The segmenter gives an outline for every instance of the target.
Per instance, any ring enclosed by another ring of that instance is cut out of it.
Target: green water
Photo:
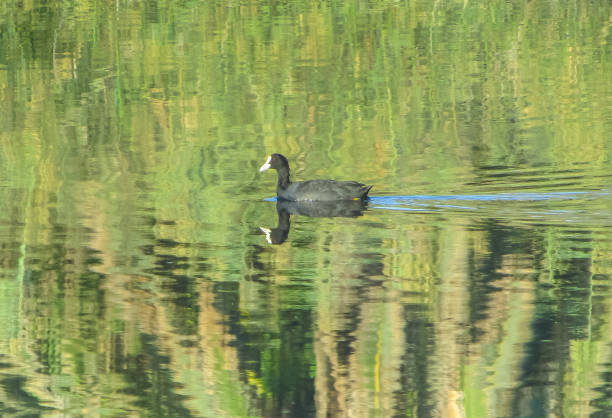
[[[482,417],[611,416],[612,410],[612,7],[608,1],[541,2],[467,1],[405,2],[203,2],[197,1],[3,0],[0,9],[0,416],[129,416],[200,417],[347,416]],[[273,151],[288,156],[294,179],[330,178],[374,184],[367,207],[348,212],[319,213],[275,204],[275,175],[257,169]]]

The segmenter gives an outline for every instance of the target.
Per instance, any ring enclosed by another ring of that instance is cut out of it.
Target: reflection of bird
[[[266,239],[268,243],[273,244],[282,244],[287,238],[289,233],[290,225],[290,215],[287,209],[279,208],[280,200],[277,205],[278,224],[276,228],[269,229],[269,228],[260,227],[260,230],[266,235]]]
[[[352,181],[316,180],[312,180],[300,182],[291,182],[289,165],[287,160],[282,154],[272,154],[262,166],[259,171],[262,172],[270,168],[276,169],[278,173],[277,194],[278,199],[293,201],[328,201],[351,200],[362,200],[367,199],[367,195],[372,186]]]
[[[361,216],[366,209],[367,205],[364,200],[357,200],[332,201],[316,202],[311,201],[305,202],[295,202],[280,200],[277,201],[276,207],[278,218],[278,223],[277,227],[272,229],[261,227],[259,228],[266,236],[267,242],[271,244],[282,244],[288,237],[290,226],[290,215],[295,214],[311,217],[356,217]]]
[[[295,202],[279,200],[277,203],[277,212],[285,211],[293,215],[301,215],[311,217],[357,217],[362,215],[367,206],[367,202],[360,199],[358,200],[317,201],[299,201]]]

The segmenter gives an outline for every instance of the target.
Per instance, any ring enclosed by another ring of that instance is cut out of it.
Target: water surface
[[[0,330],[0,416],[166,416],[189,417],[356,416],[481,417],[610,416],[612,412],[612,142],[610,5],[606,2],[388,2],[251,3],[88,1],[52,3],[9,0],[0,3]],[[272,151],[288,156],[294,179],[331,178],[374,184],[365,207],[299,207],[276,204],[274,174],[256,171]]]

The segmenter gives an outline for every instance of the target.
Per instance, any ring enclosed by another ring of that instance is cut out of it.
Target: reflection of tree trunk
[[[317,417],[344,416],[347,410],[346,402],[350,395],[350,383],[346,363],[347,359],[343,358],[342,351],[349,351],[340,349],[339,345],[347,342],[341,340],[340,334],[347,330],[349,335],[352,324],[341,320],[345,318],[351,318],[350,304],[341,302],[358,300],[358,296],[355,292],[355,288],[350,286],[342,287],[340,293],[344,296],[339,300],[334,300],[333,286],[327,289],[331,295],[332,300],[325,299],[320,302],[317,310],[319,314],[314,341],[314,349],[316,358],[315,397]],[[345,279],[347,277],[340,277],[339,280]],[[349,348],[353,349],[353,343]]]
[[[215,300],[214,283],[204,282],[199,286],[199,297],[198,301],[199,311],[198,343],[190,354],[193,360],[193,368],[200,371],[203,385],[205,385],[209,401],[216,411],[222,411],[225,407],[222,403],[222,396],[216,396],[223,391],[218,387],[220,380],[218,374],[224,372],[226,378],[231,381],[236,388],[241,387],[240,377],[244,374],[245,370],[240,370],[239,365],[238,353],[235,345],[230,345],[235,339],[224,324],[227,319],[214,305]],[[199,411],[205,414],[211,411]],[[241,397],[247,398],[246,392]]]
[[[370,318],[372,322],[371,326],[366,323],[360,328],[356,338],[366,340],[375,336],[376,340],[376,349],[373,360],[373,385],[374,391],[371,403],[376,410],[389,413],[395,412],[396,408],[395,401],[395,394],[402,390],[401,383],[401,367],[406,349],[406,343],[404,311],[399,292],[395,289],[386,292],[378,298],[380,302],[373,304],[365,304],[363,318]],[[367,350],[371,347],[365,346],[358,346],[354,360],[351,365],[352,374],[359,374],[363,358],[371,357]],[[371,416],[368,412],[368,404],[358,406],[357,411],[363,411],[362,416]],[[382,288],[373,288],[378,291],[383,292]]]
[[[316,358],[315,398],[318,417],[342,416],[361,417],[370,416],[373,410],[391,414],[396,410],[396,395],[401,389],[401,366],[406,350],[404,311],[399,292],[376,286],[370,287],[344,286],[338,290],[329,292],[343,295],[336,302],[320,304],[318,326],[315,335],[314,347]],[[350,277],[342,277],[339,281],[352,279]]]
[[[479,325],[485,332],[479,344],[474,350],[470,350],[470,362],[476,363],[478,369],[489,366],[483,360],[487,357],[477,348],[491,344],[497,344],[499,352],[498,359],[491,367],[493,373],[490,385],[490,397],[491,409],[497,411],[504,411],[508,414],[512,413],[514,395],[509,396],[515,389],[521,378],[522,363],[525,358],[525,347],[533,337],[532,326],[535,293],[534,282],[532,278],[535,272],[533,268],[535,262],[530,254],[508,254],[503,257],[500,273],[501,278],[494,283],[501,290],[491,295],[490,305],[496,308]],[[533,411],[519,411],[520,416],[532,415]]]
[[[329,328],[322,330],[320,326],[315,332],[314,347],[316,362],[315,393],[315,401],[317,417],[342,416],[341,411],[345,409],[344,404],[338,396],[338,391],[336,388],[334,372],[338,370],[338,364],[333,352],[333,337],[330,335]]]
[[[435,336],[435,351],[433,356],[432,379],[430,386],[435,392],[433,399],[441,417],[461,417],[465,416],[460,378],[461,361],[464,350],[462,342],[466,333],[465,324],[469,323],[468,312],[468,305],[469,272],[467,264],[468,256],[468,245],[469,233],[457,226],[451,226],[445,232],[446,242],[441,243],[441,248],[447,249],[441,253],[440,266],[441,274],[437,305],[438,309],[438,316],[434,322]]]

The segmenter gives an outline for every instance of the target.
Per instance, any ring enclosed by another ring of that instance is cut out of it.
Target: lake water
[[[350,417],[607,417],[612,415],[612,7],[607,1],[543,2],[335,2],[62,1],[4,0],[0,10],[0,416]],[[275,202],[275,171],[257,172],[273,151],[287,155],[296,181],[323,177],[373,184],[368,205],[298,205]]]

